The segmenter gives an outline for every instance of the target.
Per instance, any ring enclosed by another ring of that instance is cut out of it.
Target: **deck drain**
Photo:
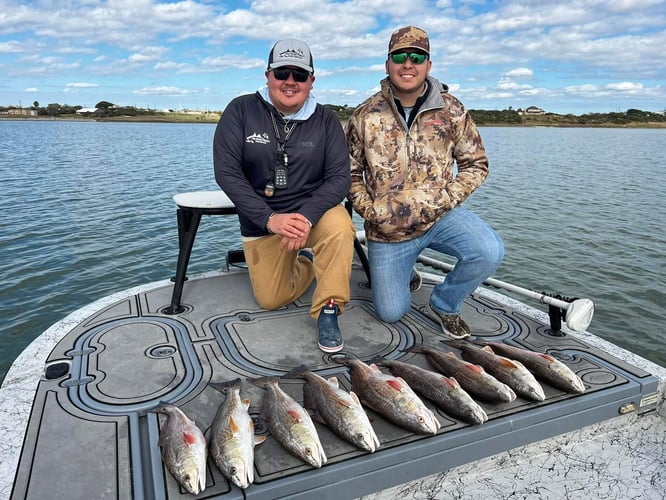
[[[149,352],[149,356],[156,358],[166,358],[171,356],[176,353],[177,349],[173,346],[169,345],[159,346],[152,348]]]

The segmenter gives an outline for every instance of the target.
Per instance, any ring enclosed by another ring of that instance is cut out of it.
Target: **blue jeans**
[[[500,264],[504,255],[504,247],[501,238],[485,221],[463,207],[457,207],[443,215],[425,234],[414,239],[392,243],[373,241],[367,241],[373,299],[375,310],[381,320],[387,322],[396,322],[411,308],[411,297],[409,286],[412,270],[418,256],[426,248],[453,256],[458,259],[452,271],[448,273],[443,283],[437,284],[434,288],[430,298],[430,304],[433,309],[444,314],[456,314],[460,312],[464,299],[495,271]]]

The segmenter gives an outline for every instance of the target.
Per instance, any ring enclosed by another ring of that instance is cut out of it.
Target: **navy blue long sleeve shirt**
[[[291,121],[297,124],[284,147],[288,155],[288,189],[276,189],[273,197],[264,195],[265,186],[273,180],[274,169],[278,160],[278,142],[271,117],[273,113],[282,138],[285,137],[284,127],[285,123],[278,111],[257,93],[236,98],[230,102],[223,113],[215,131],[213,152],[215,177],[218,184],[236,206],[243,236],[262,236],[267,234],[266,223],[271,213],[301,213],[314,225],[324,213],[345,198],[351,185],[349,152],[341,123],[332,111],[319,104],[312,115],[304,121]]]

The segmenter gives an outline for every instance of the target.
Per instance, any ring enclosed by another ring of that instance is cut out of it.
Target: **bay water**
[[[48,327],[84,305],[121,290],[174,276],[178,247],[176,209],[171,197],[179,192],[218,189],[212,173],[212,141],[215,124],[113,123],[86,121],[0,121],[0,376],[1,380],[18,354]],[[666,367],[665,290],[666,239],[662,222],[666,206],[666,129],[623,129],[481,127],[490,160],[491,174],[486,182],[465,204],[491,223],[505,241],[506,257],[494,277],[533,290],[594,300],[596,310],[589,331]],[[240,248],[236,217],[211,217],[203,219],[190,262],[189,274],[222,269],[227,248]],[[546,306],[527,300],[528,304],[545,310]],[[355,218],[359,230],[363,222]]]

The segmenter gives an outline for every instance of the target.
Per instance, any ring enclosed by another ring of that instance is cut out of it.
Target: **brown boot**
[[[440,324],[444,334],[454,339],[462,339],[470,336],[471,331],[468,325],[461,318],[459,314],[445,314],[435,311],[429,303],[427,309],[427,315]]]

